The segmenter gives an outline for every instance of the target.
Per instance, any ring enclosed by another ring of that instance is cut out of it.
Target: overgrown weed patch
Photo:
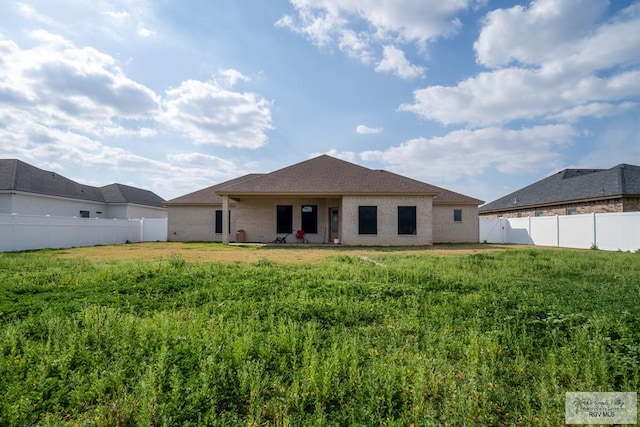
[[[568,391],[637,391],[640,387],[640,259],[637,254],[524,248],[447,257],[379,251],[364,259],[357,253],[344,252],[318,263],[286,264],[267,259],[246,263],[193,263],[178,255],[153,261],[93,261],[86,259],[59,259],[49,252],[0,255],[0,425],[427,425],[564,425],[564,393]]]

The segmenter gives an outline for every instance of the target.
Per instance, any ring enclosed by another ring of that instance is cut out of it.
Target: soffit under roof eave
[[[482,201],[438,201],[434,200],[433,203],[434,206],[454,206],[461,205],[478,206],[482,204]]]
[[[244,197],[267,198],[292,197],[332,197],[355,196],[419,196],[434,197],[439,193],[435,192],[355,192],[338,192],[334,193],[328,192],[320,192],[316,193],[312,192],[292,192],[270,193],[255,192],[247,193],[217,192],[216,194],[223,196],[227,196],[232,199],[236,199]]]
[[[169,207],[185,207],[189,206],[204,207],[217,207],[222,206],[222,201],[218,202],[191,202],[169,203],[165,203],[164,206]],[[232,201],[230,201],[230,205],[232,205],[235,203]]]

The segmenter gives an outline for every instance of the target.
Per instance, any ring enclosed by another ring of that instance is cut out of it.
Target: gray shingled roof
[[[164,202],[166,206],[191,205],[222,205],[222,197],[215,192],[225,187],[264,175],[255,173],[254,174],[250,174],[214,185]]]
[[[484,213],[491,212],[512,210],[580,201],[584,201],[629,196],[640,196],[640,167],[635,165],[620,164],[609,169],[566,169],[480,207],[479,211]]]
[[[434,205],[455,204],[457,205],[460,204],[481,205],[485,201],[478,199],[474,198],[449,190],[443,188],[437,187],[440,191],[437,196],[434,197],[433,202]]]
[[[285,195],[332,195],[355,194],[410,194],[435,195],[439,193],[438,187],[392,173],[387,171],[370,169],[326,155],[322,155],[240,183],[227,186],[217,191],[218,194],[239,195],[257,195],[262,194]]]
[[[0,159],[0,190],[10,190],[78,199],[85,200],[104,202],[104,197],[98,188],[90,186],[83,185],[62,176],[57,173],[43,170],[16,159]]]
[[[0,190],[17,191],[107,203],[128,203],[158,207],[163,207],[163,199],[150,191],[121,184],[112,184],[99,188],[78,183],[54,172],[43,170],[16,159],[0,159]]]
[[[480,205],[483,201],[386,171],[373,170],[325,155],[320,156],[267,174],[250,174],[228,181],[167,201],[165,205],[169,206],[186,205],[221,205],[222,199],[221,194],[238,195],[332,195],[355,194],[413,194],[434,195],[434,204],[467,204]]]
[[[99,187],[106,203],[125,203],[142,205],[147,206],[164,207],[164,200],[160,197],[151,191],[121,184],[116,183],[101,187]]]

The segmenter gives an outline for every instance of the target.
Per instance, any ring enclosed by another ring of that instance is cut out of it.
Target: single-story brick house
[[[167,218],[167,210],[164,206],[164,199],[148,190],[116,183],[100,187],[95,187],[78,183],[55,172],[43,170],[16,159],[0,159],[0,214],[48,215],[63,217],[76,217],[118,219],[137,218]]]
[[[338,242],[349,245],[429,245],[435,242],[478,242],[478,207],[483,201],[386,171],[370,169],[326,155],[322,155],[267,174],[252,174],[219,184],[167,201],[169,230],[168,241],[239,241],[268,243],[284,238],[289,242],[306,242],[316,244]],[[296,239],[297,230],[304,230],[304,238]]]
[[[518,217],[564,215],[595,213],[640,211],[640,166],[625,164],[620,164],[609,169],[565,169],[550,176],[480,207],[479,212],[482,217]]]

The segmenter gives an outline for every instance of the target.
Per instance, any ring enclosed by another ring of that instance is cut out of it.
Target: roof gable
[[[326,155],[321,156],[301,162],[249,180],[227,186],[217,191],[218,194],[239,195],[293,195],[302,194],[311,195],[316,194],[331,195],[354,194],[411,194],[434,195],[438,194],[438,187],[382,170],[373,170]]]
[[[582,200],[590,200],[633,195],[640,195],[640,166],[625,164],[620,164],[609,169],[565,169],[550,176],[489,203],[480,208],[480,212],[485,212],[505,210],[510,210]]]

